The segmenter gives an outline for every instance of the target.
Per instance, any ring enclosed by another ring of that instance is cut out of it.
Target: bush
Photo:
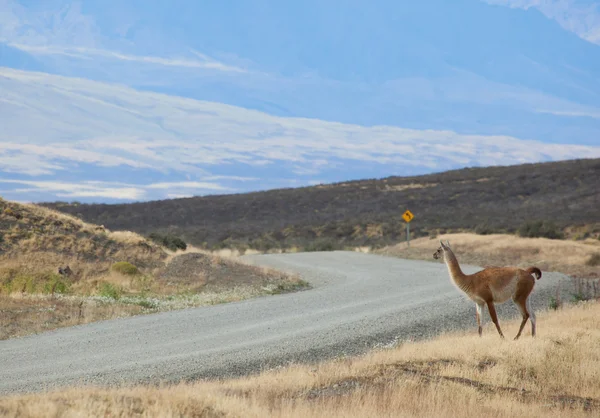
[[[532,222],[527,222],[522,225],[521,226],[518,231],[518,235],[531,238],[538,237],[553,239],[563,239],[564,237],[563,231],[559,229],[557,225],[550,221],[534,221]]]
[[[99,290],[99,295],[105,297],[111,298],[116,300],[120,298],[121,294],[121,291],[117,287],[110,283],[106,282],[102,282],[100,285]]]
[[[156,309],[158,308],[158,304],[155,302],[150,300],[144,299],[140,299],[135,303],[145,309]]]
[[[180,238],[176,236],[170,234],[164,235],[157,233],[152,233],[148,236],[152,241],[171,250],[172,251],[176,251],[180,249],[185,251],[187,248],[187,244]]]
[[[3,280],[3,284],[2,288],[3,292],[7,294],[19,292],[29,293],[33,293],[35,290],[35,278],[29,275],[21,273],[16,273],[18,274],[12,275]]]
[[[475,233],[481,235],[488,235],[497,233],[497,230],[487,224],[480,224],[475,227]]]
[[[139,274],[139,272],[138,268],[134,265],[128,262],[122,261],[124,262],[119,262],[115,263],[111,266],[111,270],[119,273],[125,275],[133,276]]]
[[[281,248],[278,242],[274,240],[269,236],[262,236],[253,240],[249,243],[249,247],[257,250],[265,252],[271,250],[275,248]]]
[[[17,272],[13,275],[11,275],[0,280],[0,293],[10,294],[11,293],[22,292],[30,294],[36,294],[67,293],[69,290],[69,285],[60,275],[53,273],[43,273],[38,275],[26,274],[21,272]]]
[[[332,240],[328,239],[318,239],[305,246],[304,250],[308,252],[321,251],[333,251],[336,249],[336,245]]]
[[[45,277],[43,289],[43,293],[50,294],[58,293],[61,294],[67,293],[69,289],[69,285],[65,282],[61,276],[55,273],[51,273]]]

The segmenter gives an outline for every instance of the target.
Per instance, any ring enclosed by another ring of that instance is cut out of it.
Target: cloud
[[[316,178],[323,182],[365,177],[386,173],[399,175],[438,171],[466,166],[500,165],[542,161],[600,157],[600,145],[551,144],[502,135],[461,134],[453,131],[408,129],[392,126],[365,126],[304,118],[279,117],[228,105],[140,91],[124,86],[39,73],[0,68],[0,173],[4,173],[2,182],[14,188],[12,195],[26,199],[38,195],[78,199],[143,200],[216,193],[234,192],[308,184]],[[96,181],[108,178],[132,179],[125,183]]]
[[[54,181],[28,181],[22,180],[0,179],[0,183],[9,183],[28,186],[28,188],[18,188],[11,191],[14,193],[40,193],[38,192],[50,193],[60,198],[69,198],[92,197],[129,200],[136,200],[145,197],[145,192],[142,188],[127,186],[117,183],[88,182],[74,183]]]
[[[93,17],[82,13],[83,5],[81,1],[72,1],[34,2],[25,6],[14,0],[2,0],[0,4],[0,42],[13,43],[23,45],[39,46],[60,45],[72,47],[100,48],[108,39],[103,36]]]
[[[235,66],[227,65],[212,59],[203,54],[203,61],[183,58],[168,58],[152,56],[141,56],[99,49],[78,47],[38,45],[29,45],[9,42],[8,45],[34,55],[60,55],[72,58],[88,60],[93,60],[97,64],[97,58],[103,58],[107,60],[114,60],[134,62],[144,64],[151,64],[170,67],[176,67],[194,69],[200,69],[215,70],[227,72],[245,73],[247,70]]]
[[[90,150],[85,147],[73,147],[63,143],[55,143],[47,145],[8,142],[0,143],[0,170],[7,172],[19,173],[31,175],[38,175],[49,174],[68,169],[66,163],[84,163],[107,167],[125,165],[136,168],[150,167],[149,165],[138,160],[122,157],[118,155],[108,155]]]
[[[229,175],[214,175],[210,176],[206,176],[201,178],[201,179],[206,181],[223,180],[229,180],[233,181],[246,182],[259,180],[259,178],[255,177],[232,176]]]
[[[21,194],[50,193],[59,198],[85,198],[89,197],[106,198],[118,200],[137,200],[150,197],[156,197],[152,192],[157,189],[168,190],[167,197],[189,197],[200,192],[227,191],[235,190],[215,183],[203,182],[166,182],[146,184],[130,184],[118,182],[88,181],[74,182],[43,180],[28,180],[0,179],[0,184],[12,184],[18,186],[11,193]]]
[[[206,182],[163,182],[159,183],[155,183],[145,186],[150,189],[191,189],[214,190],[231,190],[230,188],[224,187],[218,184]]]
[[[540,141],[524,140],[510,136],[466,135],[451,131],[409,129],[391,126],[376,126],[370,127],[304,118],[285,118],[232,106],[154,93],[142,92],[123,86],[65,77],[0,68],[0,126],[0,170],[29,175],[50,175],[71,169],[73,164],[89,164],[101,167],[125,167],[166,173],[175,172],[192,175],[196,179],[218,179],[210,171],[219,166],[223,180],[237,181],[258,177],[239,174],[242,167],[255,167],[265,172],[281,168],[291,175],[321,176],[322,172],[346,168],[350,161],[380,165],[393,164],[405,167],[447,168],[466,165],[488,165],[600,156],[600,147],[590,145],[546,144]],[[223,172],[228,166],[236,171]]]
[[[183,194],[169,193],[165,196],[169,199],[176,199],[189,198],[194,197],[193,195],[189,194]]]
[[[547,113],[559,116],[578,117],[584,117],[596,119],[600,119],[600,111],[588,111],[566,110],[562,111],[558,110],[549,110],[541,108],[534,110],[538,113]]]
[[[487,3],[523,9],[536,8],[542,12],[547,17],[555,20],[564,28],[575,33],[582,38],[589,41],[600,45],[600,4],[583,0],[485,0]]]
[[[66,1],[35,5],[26,7],[13,0],[2,0],[0,4],[0,41],[37,57],[57,56],[93,62],[95,66],[102,65],[99,61],[110,62],[117,61],[165,67],[175,67],[194,70],[202,69],[238,73],[243,73],[247,71],[240,67],[226,64],[196,51],[188,51],[189,58],[149,56],[122,52],[123,48],[131,47],[121,33],[118,37],[106,35],[106,28],[99,27],[93,16],[83,13],[83,3],[79,1]]]

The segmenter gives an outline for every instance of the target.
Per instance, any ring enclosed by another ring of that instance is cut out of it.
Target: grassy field
[[[101,226],[86,223],[76,218],[35,205],[25,205],[0,199],[0,340],[67,326],[132,315],[242,300],[253,297],[297,290],[307,287],[307,283],[292,275],[245,264],[238,259],[210,254],[190,247],[185,251],[170,251],[135,233],[122,231],[112,232]],[[60,275],[57,270],[68,265],[72,272],[67,275]]]
[[[408,342],[354,358],[343,358],[320,364],[289,367],[265,372],[259,375],[235,380],[209,381],[168,386],[142,386],[115,388],[81,387],[34,395],[22,395],[0,398],[0,415],[10,417],[146,416],[161,417],[426,417],[438,416],[449,417],[591,417],[600,415],[600,328],[597,321],[600,316],[600,302],[587,302],[555,311],[540,312],[538,335],[534,340],[527,335],[519,341],[500,340],[489,323],[482,339],[471,332],[447,334],[433,340],[413,343]],[[518,327],[518,320],[507,324],[513,333]]]
[[[449,240],[458,259],[459,263],[483,266],[507,266],[526,267],[534,265],[538,267],[543,271],[552,271],[561,272],[576,277],[589,278],[593,279],[600,278],[600,240],[594,239],[589,239],[577,241],[540,238],[524,238],[508,234],[479,235],[471,233],[457,233],[453,234],[441,234],[435,237],[427,237],[411,240],[410,245],[402,243],[376,250],[375,253],[409,259],[433,260],[432,254],[439,246],[439,240]]]

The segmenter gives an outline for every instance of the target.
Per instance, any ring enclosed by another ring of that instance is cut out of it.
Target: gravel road
[[[400,259],[370,254],[337,251],[333,252],[245,256],[250,262],[301,274],[315,288],[297,293],[263,297],[246,301],[93,323],[0,342],[0,394],[44,390],[64,385],[166,382],[203,378],[239,376],[293,362],[315,361],[343,355],[359,354],[375,347],[409,339],[419,339],[452,329],[468,327],[476,332],[474,306],[460,294],[450,282],[445,265],[441,263]],[[537,281],[532,301],[536,309],[546,308],[557,283],[565,278],[562,274],[544,272],[542,279]],[[517,315],[516,307],[510,301],[499,308],[500,318]],[[538,334],[544,335],[544,321],[538,321]],[[479,267],[463,266],[465,273],[477,271]],[[512,338],[514,329],[504,329],[507,336]],[[530,329],[528,323],[524,337],[529,338]]]

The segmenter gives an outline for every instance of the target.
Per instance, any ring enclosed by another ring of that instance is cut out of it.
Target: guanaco
[[[535,285],[534,275],[538,280],[543,276],[539,268],[533,266],[526,269],[510,267],[490,267],[469,275],[463,273],[456,257],[450,247],[449,240],[445,244],[440,240],[441,245],[433,255],[433,259],[439,259],[443,254],[443,259],[447,265],[451,281],[456,287],[467,295],[476,305],[476,316],[479,336],[482,336],[482,310],[486,304],[490,315],[502,339],[504,338],[498,320],[494,303],[504,303],[511,297],[522,315],[522,321],[518,333],[514,339],[519,338],[528,319],[530,319],[532,328],[532,337],[535,337],[536,329],[536,319],[529,297]]]

